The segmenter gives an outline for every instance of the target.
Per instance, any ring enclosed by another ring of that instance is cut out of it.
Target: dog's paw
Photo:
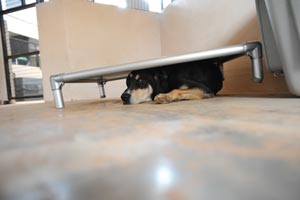
[[[156,103],[163,104],[169,103],[172,102],[172,97],[171,99],[170,95],[166,94],[159,94],[157,95],[156,95],[154,99]]]
[[[209,98],[213,98],[215,95],[212,93],[203,93],[203,99]]]

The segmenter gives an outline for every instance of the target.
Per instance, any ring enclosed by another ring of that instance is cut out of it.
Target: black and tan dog
[[[152,101],[154,100],[158,103],[168,103],[181,100],[194,100],[213,97],[223,87],[223,75],[221,69],[216,64],[207,62],[195,61],[197,62],[192,62],[148,69],[133,71],[128,75],[126,82],[127,88],[122,95],[121,98],[124,104],[136,104],[148,101]]]

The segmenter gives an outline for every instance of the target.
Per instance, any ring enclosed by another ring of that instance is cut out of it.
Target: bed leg
[[[106,97],[105,92],[104,86],[105,82],[101,80],[100,80],[98,81],[97,82],[98,86],[100,95],[100,98],[105,98]]]
[[[263,72],[262,55],[262,45],[258,42],[252,42],[254,43],[250,43],[246,44],[247,48],[248,48],[247,55],[251,58],[252,64],[252,79],[254,82],[261,83],[263,80]]]
[[[55,104],[57,109],[61,109],[64,108],[64,102],[62,92],[62,88],[64,84],[62,81],[57,81],[56,79],[60,77],[60,75],[55,75],[57,76],[51,76],[50,79],[51,86],[54,98]]]
[[[57,89],[59,90],[52,90],[54,96],[55,104],[57,109],[61,109],[64,108],[64,102],[61,89]]]

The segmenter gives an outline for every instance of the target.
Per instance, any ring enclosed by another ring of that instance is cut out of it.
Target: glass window
[[[28,4],[36,3],[36,0],[25,0],[25,3]]]
[[[11,55],[37,51],[39,50],[38,35],[38,31],[36,15],[36,11],[35,7],[15,12],[4,15],[4,19],[6,28],[8,35],[7,44],[8,50],[7,52],[9,56]]]
[[[114,5],[123,8],[129,8],[143,10],[154,12],[162,12],[162,10],[168,6],[173,0],[88,0],[96,3]]]
[[[37,22],[35,5],[38,0],[0,0],[2,10],[7,12],[1,12],[1,29],[6,33],[2,35],[3,43],[3,50],[5,62],[6,76],[8,77],[7,84],[7,91],[8,99],[26,100],[41,99],[43,96],[42,77],[39,54],[39,43]]]
[[[16,7],[23,5],[22,4],[21,0],[1,0],[2,10],[4,10]]]
[[[42,74],[40,65],[39,50],[39,42],[37,22],[36,15],[36,8],[34,7],[29,8],[14,12],[12,12],[3,15],[5,32],[6,32],[6,50],[8,62],[8,66],[10,75],[11,97],[18,99],[38,98],[42,98],[43,93],[42,80]],[[36,1],[28,1],[24,2],[30,4]]]
[[[33,97],[38,96],[43,96],[42,75],[41,68],[39,67],[40,63],[39,59],[39,55],[32,55],[30,56],[20,56],[9,60],[9,62],[11,69],[12,74],[11,85],[13,86],[12,91],[14,97],[19,98]]]
[[[114,5],[119,7],[126,8],[127,6],[126,0],[91,0],[92,2],[97,3],[110,5]]]

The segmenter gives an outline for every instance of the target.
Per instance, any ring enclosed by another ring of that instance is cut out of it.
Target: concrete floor
[[[23,199],[28,200],[52,199],[57,200],[89,200],[98,199],[151,200],[155,199],[170,200],[198,199],[247,200],[259,199],[300,200],[300,100],[295,98],[264,98],[230,97],[223,96],[199,101],[184,101],[165,105],[147,104],[125,106],[118,100],[98,100],[67,103],[65,110],[56,110],[52,103],[28,105],[14,105],[0,106],[0,200],[7,200]]]

